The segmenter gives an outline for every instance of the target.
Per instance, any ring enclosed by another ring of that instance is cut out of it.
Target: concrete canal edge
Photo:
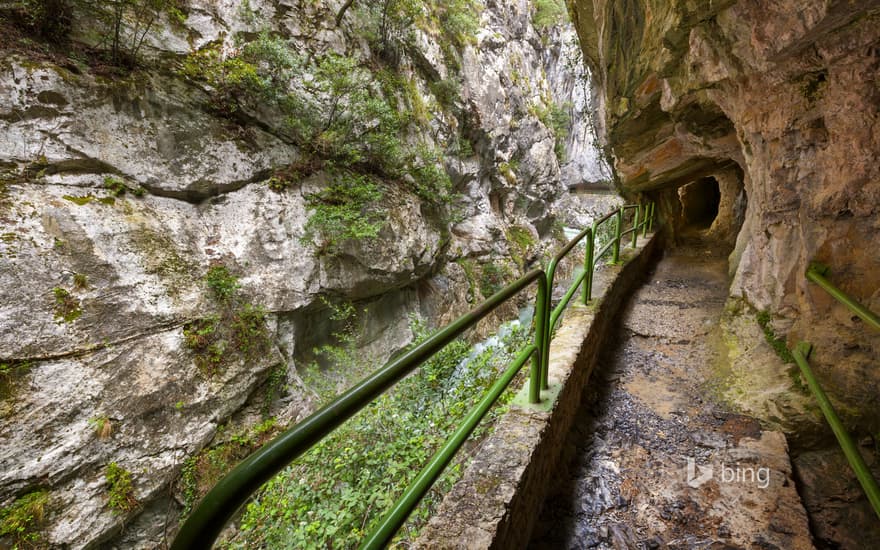
[[[542,404],[530,407],[523,398],[526,388],[522,389],[507,413],[499,420],[492,434],[483,442],[461,478],[447,495],[416,543],[416,547],[429,549],[488,548],[504,549],[522,547],[529,539],[548,486],[555,472],[562,447],[602,347],[609,338],[615,319],[654,262],[661,249],[662,232],[638,240],[637,248],[621,250],[622,264],[600,268],[594,276],[593,299],[590,306],[576,305],[579,295],[573,299],[554,337],[550,352],[549,380],[551,389],[542,393]]]

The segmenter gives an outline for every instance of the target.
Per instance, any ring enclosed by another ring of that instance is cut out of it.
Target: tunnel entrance
[[[679,200],[682,207],[682,214],[683,226],[688,229],[709,229],[718,215],[721,197],[719,182],[712,176],[699,179],[678,189]]]

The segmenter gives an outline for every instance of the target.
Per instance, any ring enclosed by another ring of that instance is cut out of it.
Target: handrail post
[[[639,216],[641,208],[641,205],[637,205],[634,216],[632,241],[631,244],[632,248],[637,248],[637,242],[639,231]]]
[[[593,258],[595,231],[595,223],[588,233],[588,237],[585,242],[586,247],[584,261],[584,268],[586,273],[583,285],[583,302],[585,306],[590,302],[591,298],[593,271]]]
[[[650,232],[653,230],[653,227],[655,215],[655,202],[652,201],[649,206],[650,210],[650,214],[648,218],[648,224],[647,231]]]
[[[535,328],[535,344],[537,351],[533,354],[529,386],[529,403],[536,404],[540,402],[540,391],[544,385],[547,375],[546,358],[548,354],[549,342],[548,333],[546,326],[549,321],[548,312],[549,306],[548,285],[547,274],[538,278],[538,287],[535,306],[535,310],[533,315]]]
[[[880,517],[880,488],[867,466],[848,432],[839,418],[832,404],[815,378],[807,360],[812,350],[811,344],[804,342],[799,342],[791,352],[807,383],[827,421],[830,426],[876,514]]]
[[[612,263],[615,264],[619,263],[620,247],[622,229],[623,221],[623,217],[624,207],[621,207],[617,213],[616,220],[615,239],[615,243],[613,250]]]
[[[646,203],[644,206],[644,218],[642,226],[642,236],[646,238],[648,231],[648,225],[650,217],[650,203]]]

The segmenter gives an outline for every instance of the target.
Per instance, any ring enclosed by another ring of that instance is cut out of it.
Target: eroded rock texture
[[[817,261],[831,265],[833,281],[872,310],[880,310],[880,260],[874,250],[880,238],[880,96],[880,1],[727,1],[581,0],[571,3],[585,56],[592,68],[604,116],[600,117],[626,194],[656,199],[671,232],[683,240],[690,231],[700,231],[730,245],[731,296],[751,307],[732,307],[733,313],[753,317],[756,310],[772,313],[770,328],[792,345],[800,339],[817,345],[812,360],[818,378],[857,433],[878,433],[877,397],[880,393],[880,337],[803,276],[810,262]],[[765,421],[784,424],[788,405],[767,395]],[[730,336],[731,361],[743,363],[753,346]]]
[[[867,373],[867,365],[876,360],[879,340],[819,289],[807,283],[803,275],[811,260],[832,265],[834,281],[874,311],[880,309],[880,262],[872,247],[879,241],[878,202],[880,195],[880,91],[880,32],[878,2],[577,2],[575,14],[585,53],[594,69],[604,107],[606,132],[626,194],[645,194],[658,200],[673,230],[680,234],[696,224],[687,213],[689,188],[714,180],[718,214],[708,231],[737,244],[729,260],[735,277],[730,294],[779,317],[775,328],[790,338],[814,341],[819,374],[839,397],[869,413],[867,404],[876,400],[880,375]]]
[[[1,53],[0,70],[0,359],[3,365],[0,416],[0,507],[33,490],[48,490],[41,537],[47,545],[80,548],[108,542],[126,547],[157,547],[174,532],[183,497],[175,481],[185,461],[209,444],[223,424],[253,425],[268,401],[280,424],[302,417],[313,406],[297,375],[297,360],[340,328],[326,302],[354,301],[368,328],[357,345],[377,363],[412,340],[407,314],[418,311],[431,322],[444,323],[464,312],[480,297],[480,265],[502,261],[509,276],[537,257],[556,228],[554,206],[570,178],[580,178],[591,161],[584,123],[576,122],[563,146],[568,152],[561,171],[553,133],[531,104],[539,97],[567,107],[577,121],[586,104],[575,74],[565,69],[574,34],[570,26],[535,30],[528,1],[486,3],[475,40],[451,56],[461,67],[449,67],[437,29],[415,29],[417,47],[401,53],[397,69],[426,111],[424,123],[406,138],[423,140],[449,154],[444,163],[458,195],[452,223],[431,215],[419,198],[404,186],[388,185],[384,198],[387,215],[377,239],[342,243],[338,254],[322,254],[302,239],[309,214],[305,197],[327,186],[330,175],[319,170],[278,193],[266,184],[275,170],[302,158],[271,109],[250,109],[235,121],[217,116],[210,106],[210,89],[177,73],[182,56],[215,42],[234,49],[237,37],[252,37],[264,29],[278,34],[305,55],[333,52],[370,64],[373,53],[361,36],[355,8],[337,26],[334,19],[343,2],[288,1],[210,2],[184,2],[184,20],[172,23],[165,14],[146,36],[142,53],[154,68],[111,78],[97,74],[80,61],[28,55],[27,47]],[[213,375],[199,369],[183,330],[223,310],[203,280],[210,266],[223,264],[239,277],[239,299],[265,308],[269,344],[250,357],[231,352]],[[132,473],[136,506],[129,511],[110,508],[105,467],[113,461]],[[74,13],[73,39],[97,45],[92,21]],[[431,89],[444,79],[460,80],[460,95],[445,105]],[[280,402],[265,381],[286,363],[288,392]],[[474,150],[458,154],[452,144],[464,132]],[[517,243],[510,241],[511,227],[517,227]],[[522,267],[511,261],[514,245]]]

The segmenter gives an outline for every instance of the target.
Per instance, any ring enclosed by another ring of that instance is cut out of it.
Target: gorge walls
[[[317,346],[340,343],[334,335],[358,325],[354,345],[367,362],[379,363],[412,340],[408,315],[415,313],[432,324],[450,321],[533,262],[561,232],[556,203],[569,183],[578,183],[591,164],[586,97],[566,63],[574,52],[572,28],[559,17],[535,23],[535,7],[528,1],[373,3],[330,1],[170,2],[164,11],[119,11],[121,37],[113,37],[111,9],[86,1],[27,3],[61,11],[48,17],[3,6],[0,72],[0,398],[0,507],[11,511],[38,502],[40,543],[78,548],[106,543],[149,548],[160,546],[209,480],[184,479],[207,464],[205,448],[232,440],[241,453],[312,410],[314,399],[301,380]],[[54,43],[33,34],[57,32],[48,23],[69,24],[69,38]]]

